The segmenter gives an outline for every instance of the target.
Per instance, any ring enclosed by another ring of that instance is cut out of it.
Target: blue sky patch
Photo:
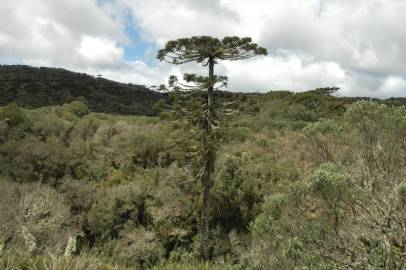
[[[154,43],[148,42],[142,39],[139,32],[133,24],[130,17],[125,30],[127,35],[130,39],[130,45],[123,45],[124,51],[124,59],[127,61],[132,61],[139,60],[144,62],[149,65],[155,65],[156,61],[155,60],[155,54],[157,49]]]

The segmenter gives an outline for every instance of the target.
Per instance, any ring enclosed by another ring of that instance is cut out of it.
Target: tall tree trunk
[[[214,81],[214,58],[210,56],[209,61],[209,76],[210,84],[208,88],[207,97],[207,113],[206,118],[204,140],[203,138],[205,154],[204,155],[204,166],[201,180],[202,184],[203,194],[202,221],[201,228],[201,257],[205,260],[209,260],[209,244],[210,232],[209,221],[210,197],[210,193],[212,182],[212,175],[214,171],[215,151],[215,147],[213,139],[213,127],[215,119],[213,99]]]

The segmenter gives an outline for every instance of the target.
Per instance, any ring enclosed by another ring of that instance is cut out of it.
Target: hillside
[[[278,91],[261,94],[238,94],[219,92],[216,100],[231,104],[232,114],[219,113],[219,146],[214,174],[210,213],[211,236],[210,241],[210,263],[197,260],[199,253],[202,192],[199,176],[202,166],[202,143],[199,131],[186,123],[199,117],[199,97],[186,96],[185,107],[162,104],[161,108],[154,107],[159,116],[151,116],[96,112],[79,101],[56,105],[27,109],[12,103],[0,107],[0,269],[53,269],[104,270],[149,269],[197,270],[226,269],[234,270],[301,269],[331,270],[340,269],[403,269],[406,245],[405,229],[406,187],[406,109],[401,99],[371,100],[333,96],[328,88],[298,93]],[[85,85],[104,80],[61,70],[60,72],[85,78],[82,82],[66,81],[70,85]],[[193,115],[176,116],[189,108],[196,108]],[[106,84],[117,85],[121,84],[105,80]],[[105,99],[111,94],[107,87]],[[16,71],[11,77],[18,78]]]
[[[61,105],[78,99],[84,100],[92,111],[126,114],[153,115],[157,113],[152,109],[152,105],[161,99],[166,99],[166,95],[149,89],[144,86],[131,84],[120,83],[102,78],[92,76],[82,73],[78,73],[59,68],[35,67],[16,65],[0,65],[0,106],[15,102],[20,106],[28,108],[35,108],[53,105]]]
[[[4,106],[13,102],[22,107],[32,109],[46,106],[61,105],[77,100],[85,102],[91,111],[98,112],[139,115],[156,116],[161,112],[152,106],[161,99],[168,103],[172,102],[168,94],[155,91],[141,85],[121,83],[99,77],[95,77],[84,73],[78,73],[59,68],[38,67],[33,67],[21,65],[0,65],[0,106]],[[255,93],[248,94],[223,91],[216,91],[217,98],[221,100],[233,100],[238,99],[244,102],[248,99],[264,99],[267,94]],[[375,101],[398,105],[402,104],[406,104],[406,98],[392,98],[384,100],[379,100],[375,99]],[[351,102],[356,100],[369,99],[360,97],[358,98],[342,98],[347,102]],[[302,93],[298,93],[295,98],[298,99],[302,96],[309,98],[307,94]],[[276,91],[277,95],[281,92],[286,91]]]

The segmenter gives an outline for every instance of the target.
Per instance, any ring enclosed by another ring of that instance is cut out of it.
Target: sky
[[[215,68],[215,72],[229,77],[228,91],[257,92],[267,92],[271,90],[303,91],[320,87],[337,86],[341,88],[338,94],[342,96],[406,97],[406,1],[399,0],[215,0],[0,0],[0,64],[25,64],[35,66],[60,67],[75,71],[96,75],[122,82],[140,84],[148,86],[165,83],[169,75],[179,75],[192,72],[201,73],[208,72],[197,64],[173,65],[155,60],[157,51],[169,40],[198,35],[208,35],[220,38],[227,36],[252,37],[253,41],[268,49],[268,55],[240,61],[220,62]]]

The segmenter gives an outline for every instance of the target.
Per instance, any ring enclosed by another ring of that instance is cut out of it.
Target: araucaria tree
[[[200,175],[201,179],[203,202],[201,217],[201,255],[203,259],[209,259],[209,247],[208,249],[210,231],[209,226],[210,190],[212,185],[215,160],[218,143],[216,140],[215,131],[217,127],[216,110],[213,91],[227,84],[227,77],[214,75],[214,67],[219,61],[230,60],[240,60],[250,58],[257,55],[267,55],[267,50],[252,42],[251,38],[227,37],[220,39],[207,36],[195,36],[190,38],[184,38],[168,41],[163,49],[159,50],[157,57],[160,61],[165,61],[174,64],[182,64],[190,62],[196,62],[208,67],[208,76],[201,76],[194,74],[184,74],[185,83],[180,83],[176,77],[171,76],[168,84],[176,90],[185,90],[189,93],[196,90],[204,93],[205,101],[203,105],[204,116],[199,123],[202,133],[203,157],[202,155],[203,167]]]

